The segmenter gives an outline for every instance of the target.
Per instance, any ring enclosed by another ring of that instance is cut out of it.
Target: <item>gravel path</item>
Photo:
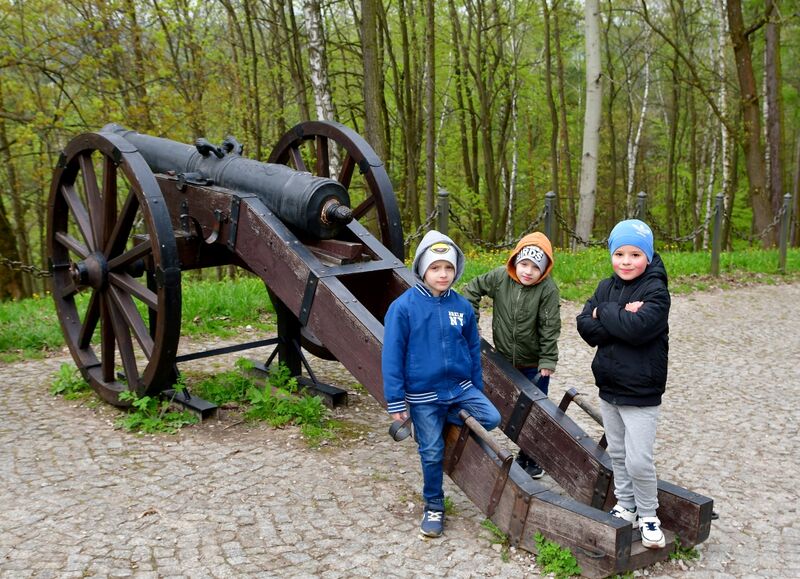
[[[421,541],[418,536],[420,473],[412,442],[392,443],[386,434],[389,418],[339,364],[318,362],[313,366],[322,379],[349,389],[350,407],[336,411],[351,436],[345,441],[309,450],[293,427],[281,430],[237,424],[229,414],[171,436],[137,436],[114,429],[117,409],[65,401],[47,394],[53,375],[68,356],[59,357],[0,366],[0,577],[482,577],[536,577],[539,573],[529,553],[513,550],[506,562],[480,525],[483,517],[454,484],[445,483],[455,507],[442,540]],[[636,574],[652,577],[800,577],[800,529],[797,507],[799,405],[793,395],[800,393],[800,284],[752,287],[674,297],[671,318],[670,377],[656,444],[659,477],[714,498],[718,516],[697,561],[661,563]],[[581,305],[563,303],[562,361],[551,385],[551,398],[557,401],[570,386],[594,396],[590,368],[592,352],[576,335],[574,319]],[[191,363],[191,371],[231,369],[234,356]],[[592,433],[598,430],[583,417],[573,416]],[[267,351],[260,350],[248,355],[263,359]],[[481,322],[488,333],[488,314]]]

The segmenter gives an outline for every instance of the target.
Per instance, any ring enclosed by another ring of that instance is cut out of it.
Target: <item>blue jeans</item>
[[[501,418],[499,412],[482,392],[475,387],[470,387],[450,399],[421,404],[410,405],[409,410],[415,430],[421,462],[423,478],[423,498],[426,510],[444,511],[443,472],[443,463],[445,446],[443,432],[446,422],[462,426],[463,422],[458,416],[459,411],[464,409],[486,429],[490,431],[499,425]]]
[[[547,395],[548,393],[550,378],[550,376],[540,376],[537,386],[543,393]],[[523,373],[528,380],[533,381],[533,379],[538,372],[538,368],[532,367],[526,368],[518,368],[521,373]]]

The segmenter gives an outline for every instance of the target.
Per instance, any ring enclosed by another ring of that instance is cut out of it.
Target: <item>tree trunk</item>
[[[320,10],[320,4],[318,0],[307,0],[304,4],[304,12],[308,37],[308,51],[309,65],[311,72],[311,84],[313,89],[317,119],[324,120],[335,120],[336,115],[328,79],[328,71],[326,45],[322,23],[322,16]]]
[[[552,11],[555,48],[557,68],[557,81],[559,100],[559,112],[560,150],[559,159],[562,178],[560,182],[565,186],[565,193],[568,200],[566,205],[569,209],[568,221],[572,227],[576,218],[576,204],[569,134],[569,126],[567,116],[567,111],[565,74],[561,42],[560,25],[558,3],[555,3]],[[559,192],[555,202],[561,207],[564,192]]]
[[[386,159],[384,136],[385,132],[380,102],[382,87],[380,82],[379,55],[377,40],[378,23],[377,12],[377,0],[361,0],[362,14],[362,47],[364,83],[365,137],[375,151],[379,158]]]
[[[580,200],[576,225],[576,235],[584,243],[589,241],[592,234],[596,196],[600,122],[602,113],[602,97],[599,28],[600,30],[599,0],[586,0],[585,5],[586,84],[586,108],[584,124],[580,185]]]
[[[766,15],[767,19],[766,32],[765,61],[766,93],[766,133],[769,185],[770,196],[773,213],[777,213],[782,208],[784,191],[782,146],[783,140],[782,123],[781,74],[780,49],[780,20],[775,0],[766,0]],[[778,228],[774,228],[777,234]]]
[[[648,51],[645,56],[645,84],[642,99],[642,103],[635,136],[629,135],[627,153],[628,171],[626,193],[626,215],[633,215],[635,202],[634,191],[636,180],[636,167],[639,149],[648,107],[648,98],[650,86],[650,55]],[[633,110],[632,94],[634,92],[629,80],[629,95],[631,110]]]
[[[426,0],[426,69],[425,92],[426,109],[425,113],[426,137],[426,215],[431,215],[434,209],[436,174],[436,141],[435,80],[435,68],[436,58],[435,49],[436,45],[435,38],[435,23],[434,0]]]
[[[548,0],[542,0],[544,32],[544,61],[545,69],[544,73],[546,100],[547,101],[551,124],[550,131],[550,149],[551,167],[550,174],[551,178],[550,189],[560,197],[561,193],[559,185],[559,161],[558,148],[559,126],[558,113],[553,95],[552,78],[552,66],[550,32],[550,25],[551,19],[548,4]]]
[[[755,77],[752,64],[750,43],[745,30],[740,0],[727,0],[727,10],[729,29],[734,51],[740,90],[740,96],[744,127],[744,137],[742,141],[749,186],[749,193],[753,211],[754,228],[758,236],[766,231],[773,218],[771,204],[766,187],[766,170],[763,147],[761,141],[761,114]],[[768,234],[763,237],[763,247],[769,247],[776,237]]]

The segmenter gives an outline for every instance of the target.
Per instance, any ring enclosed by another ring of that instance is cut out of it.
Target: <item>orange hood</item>
[[[550,273],[554,264],[554,257],[551,243],[545,234],[538,232],[533,232],[521,238],[507,260],[506,265],[507,271],[510,277],[518,283],[521,283],[516,274],[516,267],[514,263],[515,257],[525,246],[534,245],[542,249],[549,258],[549,262],[546,270],[536,283],[537,284],[546,278]]]

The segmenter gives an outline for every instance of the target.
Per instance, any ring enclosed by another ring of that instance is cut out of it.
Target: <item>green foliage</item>
[[[297,380],[291,376],[288,368],[284,365],[279,365],[270,372],[268,382],[263,388],[251,387],[247,392],[247,398],[250,406],[244,415],[249,419],[265,421],[275,428],[293,423],[299,426],[303,435],[311,445],[319,444],[322,440],[331,438],[334,434],[328,417],[328,411],[319,396],[298,395]]]
[[[50,393],[55,396],[60,395],[69,400],[73,400],[82,398],[91,392],[90,386],[82,377],[79,371],[75,366],[64,363],[60,367],[52,384],[50,389]]]
[[[699,552],[693,547],[685,547],[681,545],[680,538],[676,536],[673,550],[669,556],[669,560],[694,560],[699,558]]]
[[[508,535],[501,530],[497,525],[489,519],[484,519],[481,523],[481,527],[489,531],[490,534],[489,539],[491,544],[497,544],[501,546],[501,557],[504,562],[509,561],[509,540]]]
[[[536,558],[537,564],[545,574],[552,573],[558,579],[563,579],[581,574],[581,569],[574,556],[569,549],[562,547],[556,543],[545,538],[542,534],[537,532],[534,537],[537,553]]]
[[[192,390],[195,395],[219,406],[231,402],[237,403],[246,401],[248,391],[255,386],[254,380],[246,376],[242,375],[240,371],[229,371],[217,375],[211,376],[193,385]]]
[[[119,394],[120,401],[131,401],[131,407],[124,416],[116,421],[117,426],[129,431],[148,433],[163,433],[174,434],[184,426],[198,423],[198,417],[187,411],[170,411],[171,401],[149,396],[140,397],[133,391],[124,391]],[[176,392],[181,389],[180,385],[176,385]]]

